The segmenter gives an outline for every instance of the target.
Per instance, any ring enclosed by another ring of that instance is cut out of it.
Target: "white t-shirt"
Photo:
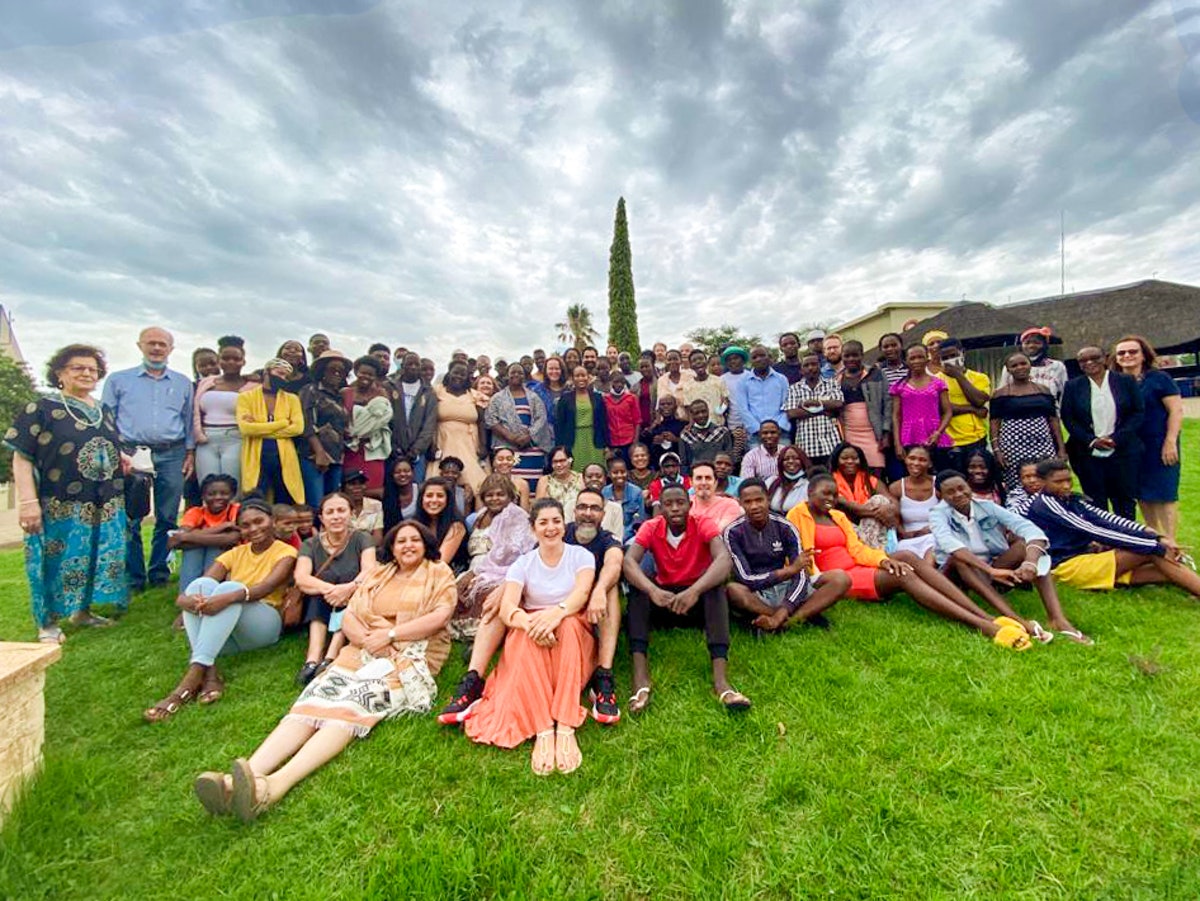
[[[523,607],[528,610],[551,607],[565,600],[574,588],[577,574],[580,570],[595,571],[595,559],[589,551],[577,545],[565,545],[563,555],[556,567],[549,567],[541,559],[540,550],[536,548],[518,558],[509,568],[506,575],[506,581],[523,585]]]

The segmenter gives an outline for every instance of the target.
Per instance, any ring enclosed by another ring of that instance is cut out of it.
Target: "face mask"
[[[941,362],[943,366],[954,368],[962,368],[964,365],[964,357],[954,356],[956,357],[943,358]]]
[[[590,543],[598,534],[598,527],[591,524],[586,524],[576,523],[575,537],[579,541],[585,544]]]
[[[795,474],[790,474],[786,472],[787,471],[782,472],[783,477],[788,480],[794,482],[799,481],[804,475],[803,469]]]
[[[611,394],[615,396],[619,396],[625,392],[625,384],[619,385],[611,385]]]
[[[152,361],[143,357],[143,364],[145,368],[151,371],[160,372],[167,368],[167,361]]]

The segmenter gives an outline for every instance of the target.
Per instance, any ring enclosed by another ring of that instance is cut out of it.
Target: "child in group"
[[[463,478],[464,464],[458,457],[447,456],[440,459],[440,475],[455,485],[455,501],[460,515],[464,520],[469,513],[473,512],[476,506],[476,500],[470,484]]]
[[[1026,516],[1036,494],[1042,490],[1043,482],[1037,472],[1038,460],[1026,460],[1019,463],[1019,485],[1007,494],[1005,506],[1019,515]]]
[[[298,550],[301,544],[301,540],[296,528],[296,510],[291,504],[276,503],[272,507],[272,516],[277,539],[292,546]]]
[[[240,531],[236,523],[239,507],[232,499],[237,495],[237,481],[231,475],[214,473],[205,477],[200,486],[201,505],[187,509],[180,519],[179,526],[168,538],[168,548],[181,550],[181,559],[179,568],[180,584],[185,586],[201,576],[220,554],[240,543]]]
[[[307,504],[299,504],[294,506],[294,522],[295,530],[301,541],[311,538],[315,533],[314,519],[315,520],[313,508]]]

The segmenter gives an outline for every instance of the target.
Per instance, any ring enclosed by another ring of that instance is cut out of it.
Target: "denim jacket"
[[[1047,541],[1045,533],[1027,519],[991,501],[972,499],[970,517],[978,526],[990,556],[994,557],[1007,551],[1009,547],[1006,530],[1013,533],[1028,543],[1034,541]],[[955,551],[969,548],[969,537],[965,528],[954,514],[953,508],[945,501],[940,501],[930,513],[930,527],[936,541],[936,556],[938,564],[942,565]]]

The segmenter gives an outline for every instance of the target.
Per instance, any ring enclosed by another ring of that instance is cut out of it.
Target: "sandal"
[[[193,786],[195,794],[202,805],[209,813],[215,816],[231,814],[232,810],[232,789],[226,781],[226,774],[210,771],[200,774],[196,779]]]
[[[531,768],[536,775],[543,776],[551,774],[555,768],[556,734],[554,728],[537,734],[531,758]]]
[[[644,686],[635,690],[634,694],[630,698],[628,704],[628,709],[631,714],[636,714],[642,712],[649,705],[651,696],[651,688],[648,686]]]
[[[750,709],[752,705],[750,700],[735,689],[729,688],[719,694],[719,700],[727,710],[734,711],[742,711]]]
[[[194,699],[194,692],[190,689],[176,690],[150,708],[144,711],[143,717],[146,722],[153,723],[165,721],[175,714],[184,705]]]
[[[271,806],[272,802],[267,781],[264,777],[259,777],[254,773],[245,759],[239,758],[233,762],[231,769],[233,787],[232,792],[232,810],[244,822],[250,822]]]
[[[223,696],[225,686],[223,680],[214,671],[210,670],[211,675],[206,674],[198,697],[198,703],[205,705],[210,705],[215,703],[220,700]]]
[[[1054,636],[1053,632],[1045,629],[1036,620],[1030,620],[1033,629],[1030,634],[1032,638],[1043,644],[1048,644],[1053,640]]]
[[[1090,646],[1094,645],[1094,641],[1089,637],[1077,629],[1075,630],[1060,630],[1059,634],[1064,637],[1069,639],[1074,642],[1086,646]]]
[[[53,624],[49,626],[38,629],[37,640],[42,643],[51,644],[62,644],[65,640],[65,635],[59,626]]]
[[[106,627],[114,625],[114,621],[108,618],[99,616],[94,614],[89,611],[84,611],[82,615],[72,616],[69,621],[72,626],[84,628],[93,627]]]

